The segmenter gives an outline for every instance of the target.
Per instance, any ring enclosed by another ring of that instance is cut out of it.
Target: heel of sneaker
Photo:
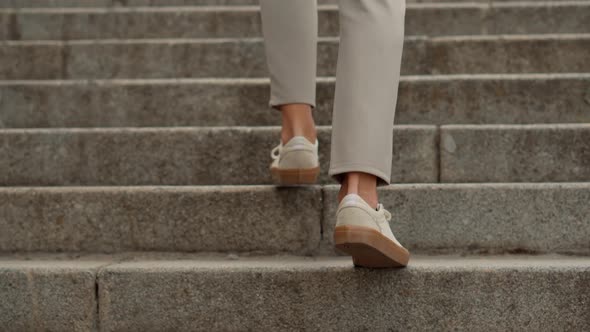
[[[300,169],[289,169],[271,168],[271,173],[273,180],[275,184],[284,186],[297,185],[316,184],[318,176],[320,172],[320,166],[314,168]]]
[[[335,248],[351,256],[355,266],[378,268],[403,267],[407,266],[410,254],[405,248],[399,246],[378,231],[368,227],[345,225],[343,226],[337,226],[334,231],[334,240]]]

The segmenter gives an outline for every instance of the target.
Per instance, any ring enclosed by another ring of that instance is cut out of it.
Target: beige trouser
[[[331,151],[329,175],[341,183],[343,173],[354,171],[369,173],[378,177],[378,185],[389,184],[391,175],[393,122],[399,81],[404,32],[405,0],[339,0],[340,40],[336,76],[335,98],[332,124]],[[270,106],[274,108],[281,104],[304,103],[316,107],[316,69],[318,29],[316,0],[260,0],[266,55],[271,81]]]

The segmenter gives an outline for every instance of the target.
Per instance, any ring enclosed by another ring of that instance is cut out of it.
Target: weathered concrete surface
[[[521,182],[590,181],[590,124],[575,124],[549,125],[466,125],[462,126],[446,125],[441,127],[440,154],[441,182]]]
[[[229,39],[174,39],[63,41],[6,41],[0,45],[0,79],[131,78],[249,77],[268,77],[262,40],[258,38]],[[590,63],[587,59],[587,51],[590,47],[590,34],[557,34],[551,35],[478,36],[448,37],[408,37],[404,46],[401,74],[410,75],[479,73],[545,73],[590,72]],[[318,43],[318,76],[334,76],[337,57],[338,39],[325,37]]]
[[[391,228],[399,241],[411,251],[423,252],[484,253],[567,253],[590,254],[590,199],[590,183],[560,183],[526,184],[509,183],[511,184],[450,184],[396,185],[380,188],[379,199],[392,214]],[[320,254],[332,254],[337,253],[333,247],[333,231],[337,206],[338,186],[326,186],[324,192],[323,238]]]
[[[270,159],[267,152],[278,143],[278,127],[227,127],[185,128],[57,129],[5,129],[0,131],[0,152],[5,157],[0,160],[0,184],[7,185],[153,185],[163,184],[178,185],[201,184],[271,184],[268,166]],[[557,181],[582,182],[590,179],[590,170],[587,166],[590,159],[590,126],[583,124],[564,125],[450,125],[442,127],[440,145],[441,182],[550,182]],[[394,132],[392,182],[438,182],[438,132],[434,126],[397,126]],[[328,176],[330,141],[330,127],[319,127],[321,172],[320,183],[335,183]]]
[[[8,332],[13,331],[96,331],[97,316],[96,271],[105,262],[95,261],[64,261],[42,260],[25,260],[8,257],[0,257],[0,330]]]
[[[179,6],[214,5],[251,5],[258,4],[259,0],[86,0],[82,1],[78,0],[5,0],[0,3],[0,8],[44,8],[67,7],[79,8],[92,7],[116,7],[114,8],[127,7],[158,6],[158,7]],[[318,3],[333,3],[337,0],[318,0]],[[408,0],[408,2],[420,2],[424,0]],[[444,1],[442,0],[428,0],[431,1]],[[566,0],[557,0],[561,2]],[[478,1],[485,1],[483,0],[475,0]]]
[[[590,34],[571,35],[561,34],[549,35],[484,36],[446,37],[433,38],[431,43],[427,43],[427,65],[430,69],[423,68],[430,74],[447,73],[526,73],[577,72],[588,72],[590,64],[581,59],[581,54],[590,49]],[[553,61],[548,58],[559,59],[559,61]]]
[[[0,328],[5,331],[42,330],[77,331],[248,330],[253,329],[276,330],[392,330],[426,330],[436,325],[439,330],[489,330],[494,331],[517,330],[587,330],[590,326],[590,319],[586,304],[590,301],[590,260],[584,257],[550,256],[504,256],[470,257],[444,256],[413,256],[407,269],[373,270],[353,267],[349,257],[330,258],[326,257],[308,258],[289,256],[246,257],[242,256],[144,253],[127,253],[110,256],[85,255],[77,258],[59,255],[0,256]]]
[[[320,224],[322,205],[321,187],[283,189],[270,186],[222,186],[206,187],[82,187],[50,188],[0,188],[0,248],[3,252],[58,251],[79,252],[164,251],[207,251],[309,254],[316,251],[320,240]]]
[[[191,127],[180,128],[65,129],[3,129],[0,133],[0,184],[13,186],[20,185],[178,185],[205,184],[214,185],[229,184],[272,184],[269,170],[271,149],[278,144],[280,135],[278,127]],[[396,182],[434,182],[438,178],[436,145],[437,133],[435,126],[397,126],[394,132],[392,180]],[[319,127],[318,134],[322,172],[319,183],[335,183],[328,175],[331,129],[327,127]]]
[[[195,79],[118,80],[12,81],[0,81],[0,127],[12,128],[43,127],[106,127],[165,126],[264,126],[280,124],[280,114],[268,108],[269,88],[267,79]],[[569,123],[590,122],[590,74],[477,74],[467,75],[406,76],[401,79],[395,118],[396,124],[458,124]],[[317,85],[317,107],[314,118],[317,125],[330,125],[333,105],[334,78],[319,78]]]
[[[318,187],[304,188],[276,188],[272,186],[198,187],[110,187],[8,188],[0,189],[0,230],[0,252],[120,252],[125,251],[230,252],[311,254],[334,255],[332,238],[337,202],[337,186]],[[413,252],[428,253],[508,253],[521,252],[590,254],[590,208],[587,203],[590,199],[590,183],[508,184],[450,184],[396,185],[380,188],[380,201],[393,213],[392,228],[400,241]],[[323,231],[323,240],[320,249],[320,224]]]
[[[207,5],[249,5],[258,4],[260,0],[86,0],[82,1],[78,0],[5,0],[0,3],[0,8],[20,8],[39,7],[43,8],[62,7],[126,7],[149,6],[184,6]],[[426,3],[449,2],[449,0],[407,0],[408,3]],[[337,0],[318,0],[318,4],[332,4],[337,3]],[[453,2],[489,2],[489,0],[453,0]],[[494,0],[495,2],[519,2],[515,0]],[[551,2],[559,3],[560,2],[571,2],[571,0],[551,0]],[[575,2],[585,2],[589,0],[579,0]]]
[[[259,6],[219,7],[110,8],[10,9],[0,10],[0,22],[5,22],[6,34],[1,38],[15,40],[38,40],[136,38],[162,38],[257,37],[261,36],[261,21],[259,15]],[[411,4],[407,5],[405,34],[409,36],[416,35],[453,35],[555,33],[590,33],[590,2],[545,3],[527,2],[513,4],[485,4],[481,3],[457,4]],[[319,6],[319,36],[337,36],[339,32],[337,5]]]
[[[491,75],[482,74],[478,75],[463,75],[408,77],[402,82],[397,106],[396,123],[475,124],[548,123],[569,123],[590,122],[590,75],[582,74],[529,74]]]
[[[307,259],[286,257],[227,260],[143,260],[110,266],[99,272],[100,325],[104,331],[150,331],[173,330],[177,331],[246,330],[312,330],[331,331],[354,330],[398,330],[409,331],[440,330],[531,331],[572,330],[581,331],[590,329],[590,292],[590,260],[584,257],[537,256],[491,257],[412,257],[409,268],[400,270],[372,270],[353,267],[349,258],[331,258]]]

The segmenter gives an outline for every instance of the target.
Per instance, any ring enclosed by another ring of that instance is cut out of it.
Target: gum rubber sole
[[[410,253],[404,248],[398,245],[376,230],[368,227],[356,226],[337,226],[334,231],[334,240],[336,248],[352,257],[354,265],[363,267],[378,268],[405,267],[408,264]]]
[[[271,173],[274,183],[280,185],[292,185],[311,184],[315,184],[320,171],[319,165],[318,167],[306,169],[290,169],[270,168]]]

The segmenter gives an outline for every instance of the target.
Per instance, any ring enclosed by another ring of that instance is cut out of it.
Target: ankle
[[[307,104],[287,104],[285,105],[281,105],[280,108],[282,115],[282,122],[281,139],[284,145],[286,143],[295,136],[303,136],[311,142],[314,143],[316,140],[316,130],[313,118],[311,106]]]
[[[338,196],[339,202],[348,194],[357,194],[367,202],[371,207],[376,208],[378,204],[378,197],[376,189],[377,179],[375,175],[359,172],[351,172],[343,175],[344,177]]]

